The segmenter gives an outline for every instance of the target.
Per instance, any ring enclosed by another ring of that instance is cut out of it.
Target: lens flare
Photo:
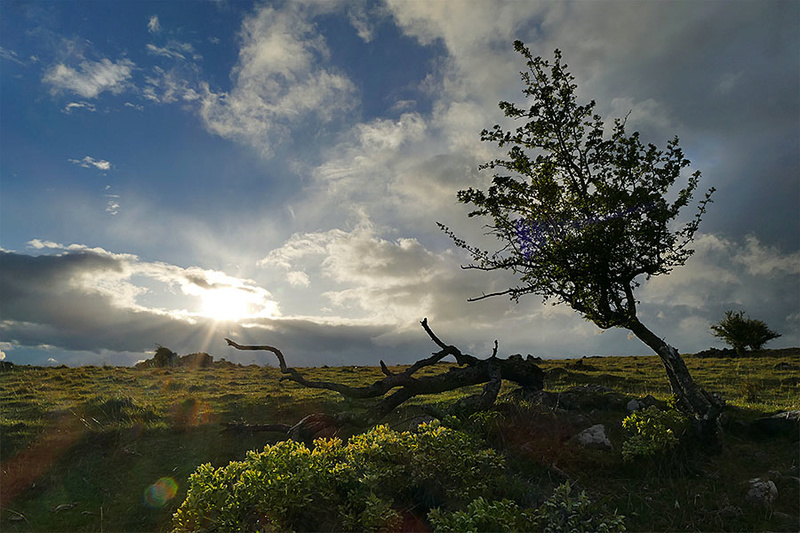
[[[174,479],[170,477],[163,477],[145,489],[144,494],[144,501],[147,506],[153,508],[158,508],[162,507],[170,500],[176,496],[178,485]]]

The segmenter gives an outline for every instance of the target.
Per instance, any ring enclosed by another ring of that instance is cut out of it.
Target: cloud
[[[406,237],[386,239],[370,221],[362,216],[360,222],[350,231],[335,229],[322,232],[295,234],[282,246],[273,250],[258,263],[261,267],[285,272],[288,282],[300,278],[304,287],[311,286],[338,315],[372,320],[376,323],[390,325],[400,331],[413,327],[421,317],[426,316],[446,327],[456,320],[470,320],[479,323],[486,319],[484,312],[492,313],[496,305],[473,306],[465,310],[465,302],[468,297],[478,295],[487,285],[491,286],[497,279],[480,279],[460,270],[458,257],[448,251],[438,253],[428,249],[415,238]]]
[[[148,22],[147,27],[149,33],[158,33],[161,31],[161,27],[158,15],[154,15],[149,18]]]
[[[69,114],[76,109],[83,109],[90,112],[96,112],[96,108],[94,104],[88,102],[82,101],[80,102],[71,102],[66,105],[62,112]]]
[[[99,170],[107,171],[111,169],[112,166],[110,162],[105,160],[97,160],[89,156],[85,156],[84,158],[79,160],[73,159],[67,159],[71,162],[80,166],[84,168],[89,168],[93,167]]]
[[[62,91],[69,91],[86,98],[95,98],[104,91],[108,91],[114,94],[118,94],[126,88],[136,64],[126,58],[113,62],[105,58],[97,62],[91,61],[82,61],[77,70],[62,63],[57,64],[49,68],[45,73],[43,81],[51,86],[54,93]]]
[[[152,75],[145,78],[146,85],[142,90],[142,96],[146,99],[157,103],[166,104],[173,103],[177,101],[184,102],[190,102],[197,101],[201,98],[201,94],[197,92],[198,86],[188,79],[186,73],[173,70],[166,71],[160,67],[154,66]]]
[[[184,353],[208,351],[235,361],[250,362],[251,354],[224,352],[223,336],[234,337],[245,343],[272,342],[284,348],[293,365],[318,364],[321,360],[333,364],[377,362],[375,340],[393,329],[374,321],[311,317],[281,317],[276,302],[270,293],[250,280],[232,277],[221,272],[195,267],[184,268],[163,263],[145,262],[129,254],[119,254],[78,244],[64,245],[50,241],[31,241],[32,249],[51,252],[45,255],[30,255],[0,251],[0,298],[3,302],[3,316],[0,320],[0,335],[15,347],[15,357],[44,350],[44,357],[57,357],[62,362],[72,352],[78,353],[84,363],[113,354],[127,354],[131,364],[158,343]],[[231,293],[264,312],[250,312],[250,318],[239,323],[219,322],[210,316],[175,306],[176,289],[179,302],[188,303],[210,294]],[[157,303],[172,301],[168,308]]]
[[[159,262],[145,262],[130,254],[118,254],[81,245],[64,246],[53,242],[36,240],[29,243],[33,249],[58,253],[43,255],[28,255],[0,251],[0,294],[4,309],[0,329],[4,337],[22,346],[47,344],[60,349],[95,351],[103,350],[142,351],[158,342],[194,340],[199,343],[213,323],[212,310],[203,307],[204,299],[211,301],[224,290],[227,297],[239,298],[252,320],[278,316],[278,306],[270,293],[250,280],[232,277],[218,271],[192,267],[184,268]],[[169,300],[178,305],[163,305]]]
[[[346,15],[350,23],[356,31],[358,35],[365,43],[369,43],[373,41],[376,26],[384,20],[389,15],[387,10],[382,6],[375,4],[369,5],[365,2],[346,2]]]
[[[745,248],[737,253],[734,257],[734,261],[745,266],[749,274],[754,276],[763,275],[771,277],[783,274],[800,275],[800,251],[792,254],[783,254],[775,247],[763,246],[755,235],[748,235],[745,240]]]
[[[118,215],[120,206],[119,200],[120,196],[113,194],[106,194],[105,197],[108,198],[107,204],[105,210],[108,213],[113,216]]]
[[[0,58],[2,58],[11,61],[20,65],[25,65],[25,62],[19,58],[18,52],[1,47],[0,48]]]
[[[147,44],[146,48],[149,54],[165,57],[171,59],[187,60],[187,55],[196,61],[202,57],[195,53],[194,47],[189,43],[184,43],[176,41],[170,41],[165,46],[161,47],[151,44]]]
[[[2,350],[0,350],[0,361],[5,360],[6,357],[6,353]]]
[[[233,72],[234,86],[229,93],[216,93],[207,84],[204,89],[200,113],[208,130],[215,134],[251,145],[267,156],[272,153],[274,146],[289,136],[294,126],[308,119],[316,120],[323,124],[343,115],[354,106],[354,86],[346,76],[322,65],[329,52],[324,40],[310,20],[311,14],[299,3],[290,3],[280,10],[264,6],[243,22],[241,37],[242,43],[237,64]]]
[[[797,287],[800,282],[800,261],[797,253],[787,253],[775,247],[764,247],[751,236],[740,242],[710,234],[696,235],[693,247],[696,251],[685,266],[676,269],[667,276],[658,276],[644,283],[638,293],[642,303],[640,309],[649,320],[678,325],[685,330],[692,324],[692,333],[681,337],[687,344],[702,347],[704,343],[712,343],[708,327],[723,317],[725,310],[745,309],[750,315],[765,321],[784,335],[783,342],[792,347],[800,342],[796,321],[792,317],[798,314]]]

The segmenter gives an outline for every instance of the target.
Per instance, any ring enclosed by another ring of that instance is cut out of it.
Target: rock
[[[695,354],[695,357],[705,358],[714,357],[733,357],[737,355],[734,349],[728,348],[719,349],[717,348],[711,347],[706,350],[704,350]]]
[[[661,410],[665,410],[669,407],[666,402],[658,399],[649,394],[644,397],[639,400],[639,401],[643,408],[654,406]]]
[[[749,488],[745,498],[748,503],[757,506],[767,507],[778,497],[778,489],[773,481],[760,478],[756,478],[749,480]]]
[[[584,430],[575,436],[578,443],[585,447],[601,449],[612,449],[613,447],[605,432],[605,427],[601,424],[596,424]]]
[[[649,394],[644,397],[637,399],[633,399],[628,402],[626,406],[627,410],[632,413],[633,412],[654,406],[661,410],[667,410],[668,406],[666,402],[658,399]]]
[[[786,437],[794,441],[800,440],[800,410],[795,410],[778,413],[769,417],[765,417],[757,419],[751,423],[750,427],[756,433],[768,437]]]

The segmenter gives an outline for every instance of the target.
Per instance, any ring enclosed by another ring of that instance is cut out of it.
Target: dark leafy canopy
[[[747,346],[754,350],[760,350],[765,343],[782,335],[770,329],[765,322],[747,317],[743,311],[726,311],[725,318],[710,327],[713,335],[722,339],[739,353],[745,353]]]
[[[525,95],[532,103],[527,109],[504,101],[499,105],[507,117],[526,122],[510,132],[498,125],[482,132],[482,139],[508,148],[508,158],[494,160],[481,167],[496,171],[488,191],[472,188],[458,192],[458,201],[476,206],[469,216],[490,217],[489,231],[504,244],[493,253],[471,246],[441,225],[457,244],[468,251],[475,262],[466,268],[511,270],[520,277],[521,284],[498,293],[486,294],[477,299],[504,294],[516,299],[529,292],[567,304],[602,328],[629,327],[636,319],[636,302],[633,293],[641,278],[667,273],[674,267],[682,265],[693,252],[689,247],[714,189],[708,190],[693,219],[679,226],[674,223],[683,208],[689,204],[697,188],[700,172],[691,174],[677,193],[672,189],[690,163],[684,156],[676,137],[663,149],[641,143],[638,132],[627,135],[624,120],[616,119],[610,137],[606,136],[602,118],[593,112],[595,101],[580,106],[576,100],[576,87],[557,49],[553,63],[533,56],[520,40],[514,48],[526,58],[528,70],[521,73]]]

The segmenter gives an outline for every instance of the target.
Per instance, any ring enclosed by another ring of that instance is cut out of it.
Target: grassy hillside
[[[0,458],[2,465],[0,524],[1,531],[160,531],[169,529],[171,516],[186,495],[186,479],[202,462],[219,466],[283,437],[273,433],[237,434],[220,432],[220,422],[293,423],[313,412],[332,413],[364,409],[372,403],[345,400],[333,392],[305,389],[292,382],[280,382],[277,368],[217,365],[202,369],[142,369],[106,367],[42,368],[18,366],[0,372]],[[513,385],[505,389],[495,415],[476,428],[490,445],[505,453],[514,469],[548,487],[568,477],[595,498],[626,515],[629,530],[796,530],[798,526],[797,443],[787,439],[763,440],[744,431],[742,422],[783,410],[800,410],[798,384],[800,349],[761,352],[742,358],[686,357],[688,368],[707,390],[720,393],[728,402],[726,447],[721,455],[683,464],[624,464],[618,451],[625,437],[620,422],[627,415],[623,403],[591,400],[580,409],[567,410],[512,399]],[[543,361],[540,366],[547,372],[546,390],[562,392],[579,385],[597,385],[594,391],[615,391],[631,398],[649,394],[665,400],[669,393],[663,369],[656,357],[610,357]],[[311,378],[356,384],[367,383],[383,377],[378,367],[301,368]],[[744,500],[748,479],[772,475],[780,495],[770,508],[752,508]],[[569,438],[595,422],[605,424],[615,449],[611,451],[584,450]],[[470,389],[412,401],[388,421],[401,428],[416,412],[414,402],[451,403]],[[454,364],[443,363],[424,370],[431,374],[445,371]]]

